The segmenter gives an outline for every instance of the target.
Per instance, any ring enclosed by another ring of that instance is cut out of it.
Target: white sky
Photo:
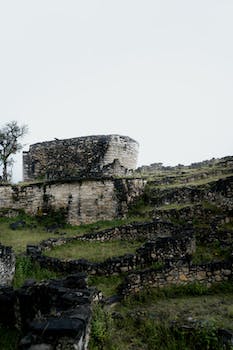
[[[233,43],[233,0],[227,0],[56,0],[0,0],[0,127],[10,120],[17,120],[19,124],[28,124],[29,132],[24,141],[27,145],[56,138],[66,138],[96,134],[116,134],[127,135],[139,141],[140,145],[139,165],[160,162],[173,165],[179,163],[187,164],[196,161],[233,154]],[[14,181],[21,180],[21,155],[17,155],[14,171]]]

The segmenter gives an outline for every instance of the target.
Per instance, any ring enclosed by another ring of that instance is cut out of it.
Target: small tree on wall
[[[25,125],[19,126],[16,121],[12,121],[10,122],[5,124],[0,130],[0,163],[2,166],[2,180],[4,181],[8,181],[9,179],[8,169],[12,166],[14,161],[13,160],[12,156],[22,149],[23,145],[18,141],[28,132],[28,127]]]

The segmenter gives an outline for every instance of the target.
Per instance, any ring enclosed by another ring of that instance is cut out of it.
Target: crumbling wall
[[[0,285],[10,285],[12,282],[14,276],[15,270],[15,256],[13,252],[11,247],[4,246],[0,244]]]
[[[31,215],[35,215],[39,213],[46,213],[52,210],[62,210],[67,216],[68,223],[76,225],[94,222],[100,220],[110,220],[122,216],[127,213],[128,205],[136,198],[143,193],[145,182],[141,179],[110,179],[95,179],[74,181],[54,182],[32,184],[23,186],[18,186],[0,185],[0,208],[23,209],[27,213]]]
[[[174,262],[184,258],[189,259],[196,249],[195,238],[192,231],[188,227],[181,232],[179,227],[174,227],[174,225],[164,226],[164,228],[169,229],[171,236],[159,237],[161,234],[164,235],[160,230],[162,225],[150,223],[152,224],[144,228],[147,232],[144,237],[145,242],[149,230],[153,232],[153,239],[145,243],[137,250],[135,254],[127,254],[120,256],[116,256],[107,259],[101,262],[91,262],[83,259],[81,253],[77,250],[77,259],[73,260],[68,260],[50,257],[41,253],[45,250],[49,250],[58,245],[69,243],[73,241],[90,241],[102,239],[100,241],[119,239],[136,238],[143,237],[143,226],[140,228],[133,224],[125,236],[120,236],[123,231],[106,230],[101,233],[91,234],[87,234],[80,237],[66,238],[50,239],[43,241],[37,245],[31,245],[27,246],[27,254],[42,267],[45,267],[53,271],[70,273],[83,272],[93,275],[105,275],[118,274],[124,272],[128,272],[137,268],[149,266],[153,263],[169,260]]]
[[[86,350],[88,345],[90,329],[90,324],[93,302],[101,299],[101,294],[94,288],[88,288],[85,274],[77,274],[60,279],[54,279],[37,283],[31,280],[27,281],[22,287],[16,290],[12,288],[0,287],[0,323],[11,328],[15,327],[21,331],[22,338],[17,348],[23,350],[32,349],[58,349],[56,350],[69,349]]]
[[[49,238],[40,242],[37,246],[42,250],[49,250],[56,246],[58,246],[76,241],[99,241],[124,240],[130,241],[131,240],[141,240],[142,242],[148,240],[153,241],[159,237],[175,237],[179,239],[187,239],[192,236],[193,232],[193,228],[189,225],[177,225],[167,222],[156,220],[155,221],[145,222],[137,222],[107,229],[95,232],[88,233],[81,236],[67,237]]]
[[[181,204],[190,203],[197,203],[202,201],[206,201],[211,202],[216,205],[220,205],[226,207],[224,208],[229,210],[233,208],[233,175],[228,177],[224,178],[217,181],[210,182],[207,184],[195,186],[178,187],[174,187],[162,189],[154,187],[155,188],[150,189],[149,199],[150,203],[156,206],[167,205],[175,203]]]
[[[29,152],[24,152],[23,157],[24,181],[41,178],[50,179],[59,179],[79,177],[85,178],[89,176],[118,175],[126,175],[128,171],[136,168],[138,153],[138,143],[132,139],[126,136],[112,135],[101,135],[97,136],[91,136],[60,140],[56,139],[52,141],[37,143],[30,146]],[[118,164],[115,163],[117,159]]]

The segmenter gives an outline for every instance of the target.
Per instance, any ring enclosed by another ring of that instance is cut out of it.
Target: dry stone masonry
[[[15,271],[15,256],[13,252],[11,247],[4,246],[0,244],[0,285],[10,285],[13,279]]]
[[[23,157],[24,181],[39,179],[62,179],[66,178],[96,176],[117,175],[127,175],[131,170],[136,169],[138,153],[138,143],[132,139],[126,136],[112,135],[101,135],[97,136],[91,136],[60,140],[56,139],[52,141],[38,143],[31,145],[29,151],[23,153]]]
[[[46,214],[52,211],[62,211],[65,215],[68,223],[75,225],[103,220],[111,220],[125,215],[131,202],[142,194],[145,184],[145,180],[138,178],[126,178],[136,167],[138,154],[138,143],[127,136],[111,135],[100,135],[61,140],[56,139],[53,141],[38,143],[30,146],[29,152],[23,152],[24,176],[25,184],[12,186],[5,184],[0,184],[0,210],[10,209],[12,211],[23,210],[30,215]]]
[[[174,263],[183,258],[190,259],[190,256],[194,253],[196,248],[194,235],[192,230],[189,226],[185,227],[176,226],[172,224],[164,222],[148,222],[148,223],[128,225],[121,227],[90,234],[68,238],[49,239],[44,241],[37,245],[27,245],[27,254],[42,267],[45,267],[51,270],[64,273],[68,273],[85,272],[91,275],[105,275],[118,274],[131,271],[139,267],[145,267],[157,262],[167,261],[168,260]],[[104,261],[96,263],[85,260],[82,256],[78,256],[78,248],[77,251],[77,260],[64,260],[43,255],[43,251],[52,249],[53,247],[76,241],[92,241],[97,240],[106,241],[120,239],[139,239],[151,238],[138,249],[135,254],[126,254],[122,256],[115,256]]]
[[[160,189],[155,187],[151,189],[150,194],[150,203],[155,205],[155,207],[164,205],[177,204],[186,204],[190,203],[195,204],[203,201],[207,201],[214,204],[224,206],[228,210],[233,209],[233,176],[229,176],[224,178],[201,185],[195,186],[175,187]]]
[[[121,288],[121,292],[123,295],[127,295],[131,293],[136,293],[149,287],[160,288],[167,287],[173,285],[185,285],[191,283],[199,283],[209,287],[215,283],[227,281],[231,281],[233,277],[233,260],[231,259],[227,261],[215,262],[207,264],[193,265],[185,260],[180,259],[178,264],[171,264],[171,262],[159,269],[154,269],[152,268],[139,271],[135,271],[127,276]]]
[[[31,215],[36,215],[42,213],[47,213],[52,210],[55,211],[61,210],[66,214],[67,222],[74,225],[78,225],[84,223],[89,223],[101,220],[111,220],[125,214],[130,203],[142,193],[145,183],[143,179],[117,179],[103,178],[101,179],[93,179],[65,181],[57,181],[45,183],[37,183],[20,186],[0,185],[0,209],[4,209],[8,208],[16,210],[22,209],[27,213]]]
[[[101,294],[94,288],[88,288],[85,274],[77,274],[60,279],[56,279],[37,283],[29,279],[21,288],[14,290],[10,287],[0,287],[0,323],[11,328],[16,328],[22,333],[22,338],[19,344],[18,348],[22,350],[34,350],[38,349],[51,350],[63,350],[67,349],[86,350],[88,344],[90,329],[90,324],[93,302],[101,299]]]

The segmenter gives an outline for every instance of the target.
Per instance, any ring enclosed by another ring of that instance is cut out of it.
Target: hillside
[[[14,287],[20,287],[27,278],[44,279],[65,276],[75,273],[85,273],[88,277],[88,286],[97,288],[100,303],[92,303],[93,312],[89,349],[231,349],[233,337],[233,288],[232,284],[233,212],[233,157],[226,157],[185,166],[167,167],[159,164],[138,168],[133,177],[144,179],[146,183],[143,194],[133,202],[124,217],[113,221],[98,221],[92,224],[77,226],[66,225],[62,217],[58,215],[39,219],[27,216],[23,211],[19,217],[7,217],[3,210],[0,225],[0,242],[5,245],[11,245],[17,254],[16,273],[14,279]],[[17,345],[11,344],[12,331],[3,327],[0,336],[1,348],[16,349]],[[12,224],[20,221],[24,223],[12,229]],[[34,349],[26,344],[22,349]],[[16,339],[22,336],[16,332]]]

